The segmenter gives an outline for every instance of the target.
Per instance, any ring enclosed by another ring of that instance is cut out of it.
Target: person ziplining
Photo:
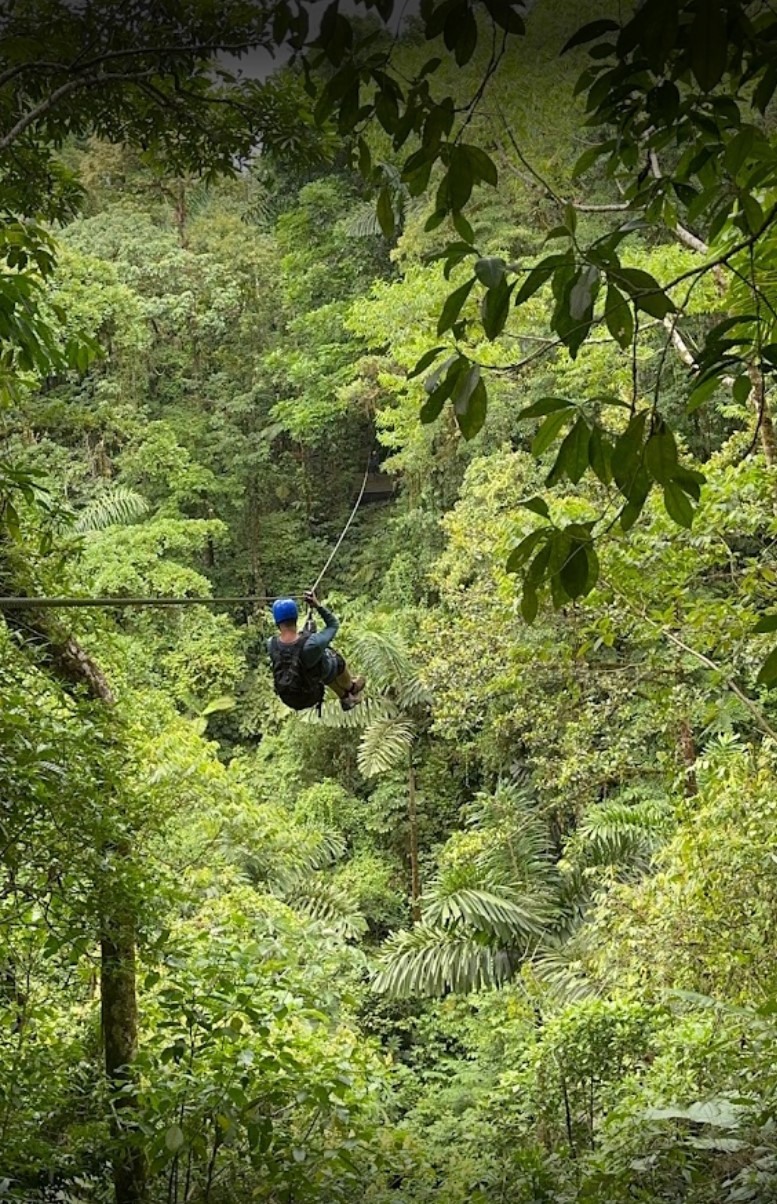
[[[302,631],[298,630],[299,613],[296,601],[292,598],[276,599],[271,611],[279,632],[267,641],[267,650],[272,666],[275,692],[285,705],[296,711],[316,707],[320,710],[327,685],[336,694],[343,710],[348,711],[359,704],[366,682],[363,676],[353,677],[343,656],[331,646],[340,626],[338,618],[320,603],[314,590],[304,594],[306,604],[319,614],[325,625],[322,631],[316,631],[311,616]]]
[[[303,631],[298,631],[299,610],[294,597],[275,599],[272,608],[273,619],[278,627],[278,634],[267,641],[267,649],[272,666],[275,692],[288,707],[297,711],[317,707],[319,718],[327,685],[335,694],[346,712],[361,703],[366,679],[361,676],[353,677],[343,656],[330,646],[339,628],[339,621],[333,613],[319,603],[316,590],[332,564],[354,521],[365,494],[372,461],[371,453],[355,503],[340,535],[313,587],[302,596],[311,609]],[[16,595],[0,597],[0,616],[6,612],[89,607],[109,609],[230,605],[269,602],[270,598],[255,595],[227,596],[141,597],[133,596],[79,597],[48,597]],[[311,610],[316,610],[325,623],[324,631],[316,632]]]

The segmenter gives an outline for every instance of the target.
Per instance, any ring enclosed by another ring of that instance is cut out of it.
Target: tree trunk
[[[188,218],[186,190],[186,182],[183,180],[178,180],[174,196],[174,212],[175,222],[178,232],[180,246],[185,250],[188,244],[186,227]]]
[[[766,462],[771,467],[777,463],[777,437],[766,393],[765,382],[763,374],[759,369],[754,367],[750,372],[752,384],[751,400],[759,426],[762,448]]]
[[[415,773],[411,749],[409,757],[408,797],[409,839],[409,850],[411,874],[411,911],[414,922],[420,921],[421,917],[420,899],[421,893],[418,848],[418,829],[416,799],[416,786]]]
[[[121,1092],[132,1080],[132,1067],[138,1050],[138,1013],[136,987],[135,935],[132,918],[128,916],[112,921],[106,919],[101,939],[101,1011],[106,1075],[114,1093],[112,1104],[112,1126],[114,1137],[124,1139],[132,1135],[135,1102],[132,1095]],[[147,1170],[143,1149],[124,1140],[115,1159],[113,1171],[116,1204],[143,1204],[147,1199]]]
[[[118,916],[111,915],[111,894],[108,890],[101,926],[101,1015],[105,1046],[105,1068],[109,1083],[116,1093],[112,1101],[114,1132],[129,1128],[129,1115],[136,1105],[132,1095],[121,1094],[137,1051],[137,1010],[134,919],[125,904]],[[100,667],[49,610],[25,610],[22,615],[7,611],[3,617],[8,627],[16,632],[34,661],[43,669],[47,669],[68,688],[79,687],[91,698],[107,706],[114,705],[114,696]],[[141,1150],[120,1147],[114,1166],[115,1204],[139,1204],[146,1199],[146,1166]],[[14,596],[30,596],[30,581],[26,567],[16,550],[0,544],[0,585]],[[114,856],[125,862],[132,852],[129,844],[112,850]]]
[[[682,719],[679,727],[678,742],[681,758],[686,769],[685,792],[687,797],[694,797],[698,792],[698,785],[694,767],[697,757],[697,751],[696,744],[691,727],[687,719]]]
[[[304,444],[299,443],[299,457],[302,475],[302,483],[307,527],[310,534],[315,534],[313,527],[313,504],[309,466],[309,458]]]
[[[93,659],[85,652],[74,638],[64,631],[58,622],[45,611],[26,609],[22,612],[6,611],[3,616],[8,628],[20,635],[41,667],[47,669],[68,687],[83,686],[92,697],[112,705],[114,700],[110,687],[102,671]],[[15,596],[26,596],[24,590]]]

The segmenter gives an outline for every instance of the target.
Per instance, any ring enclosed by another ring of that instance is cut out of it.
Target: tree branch
[[[80,77],[69,80],[54,91],[42,102],[22,116],[11,129],[0,140],[0,152],[7,150],[21,135],[67,96],[80,89],[117,82],[139,82],[157,73],[157,69],[149,69],[143,72],[114,74],[86,77]]]
[[[0,73],[0,87],[5,85],[17,76],[33,68],[43,71],[67,71],[70,69],[65,63],[42,61],[30,61],[18,64]]]
[[[555,191],[548,181],[537,171],[526,157],[518,143],[500,107],[497,111],[503,127],[513,149],[524,167],[535,181],[541,185],[547,195],[563,208],[567,203]]]
[[[569,202],[576,211],[584,213],[600,213],[621,212],[629,210],[631,206],[629,202],[616,202],[599,204],[571,201]]]
[[[267,45],[268,50],[273,48],[269,45],[257,38],[256,41],[245,41],[232,45],[224,45],[211,42],[187,44],[174,44],[150,47],[144,46],[107,51],[88,60],[77,69],[84,70],[121,58],[151,55],[170,55],[179,54],[189,56],[198,56],[208,53],[224,53],[236,55],[247,52],[259,45]]]
[[[687,644],[667,626],[651,618],[642,607],[636,607],[622,591],[609,582],[609,586],[634,614],[662,634],[676,647],[687,655],[691,656],[706,668],[720,675],[727,689],[735,695],[751,714],[762,731],[777,742],[777,731],[771,726],[761,710],[745,693],[735,680],[717,663],[705,654]]]
[[[668,628],[655,623],[649,619],[650,623],[657,627],[674,645],[687,654],[693,657],[709,669],[721,675],[726,686],[742,703],[751,714],[762,731],[777,742],[777,731],[770,725],[760,709],[744,692],[734,679],[726,675],[719,665],[710,658],[685,643]]]

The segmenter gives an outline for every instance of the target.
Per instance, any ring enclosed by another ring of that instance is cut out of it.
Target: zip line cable
[[[250,603],[272,603],[278,595],[247,595],[243,596],[188,596],[176,598],[162,597],[89,597],[79,598],[70,596],[48,597],[9,596],[0,598],[0,610],[27,610],[45,608],[103,608],[110,609],[133,608],[157,608],[199,605],[234,605]],[[356,516],[365,492],[370,471],[372,452],[371,447],[359,494],[346,523],[330,555],[310,591],[315,592],[332,564]],[[303,600],[304,594],[287,595],[296,600]]]
[[[244,596],[224,596],[146,597],[121,597],[115,596],[78,598],[70,596],[49,596],[45,597],[13,596],[0,597],[0,610],[17,610],[51,608],[141,608],[145,607],[162,608],[171,608],[190,605],[233,605],[255,602],[270,603],[276,599],[272,596],[246,595]],[[303,595],[286,595],[299,600],[303,599]]]
[[[355,504],[343,530],[333,550],[313,586],[311,592],[315,592],[332,563],[355,517],[361,503],[366,487],[369,475],[373,449],[371,447],[361,487]]]

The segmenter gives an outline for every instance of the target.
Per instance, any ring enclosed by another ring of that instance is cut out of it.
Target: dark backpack
[[[270,654],[273,671],[275,692],[289,708],[299,711],[314,707],[320,708],[324,697],[324,684],[312,675],[302,662],[302,653],[308,638],[308,634],[303,634],[293,643],[286,644],[280,641],[277,636],[273,637],[270,648]]]

